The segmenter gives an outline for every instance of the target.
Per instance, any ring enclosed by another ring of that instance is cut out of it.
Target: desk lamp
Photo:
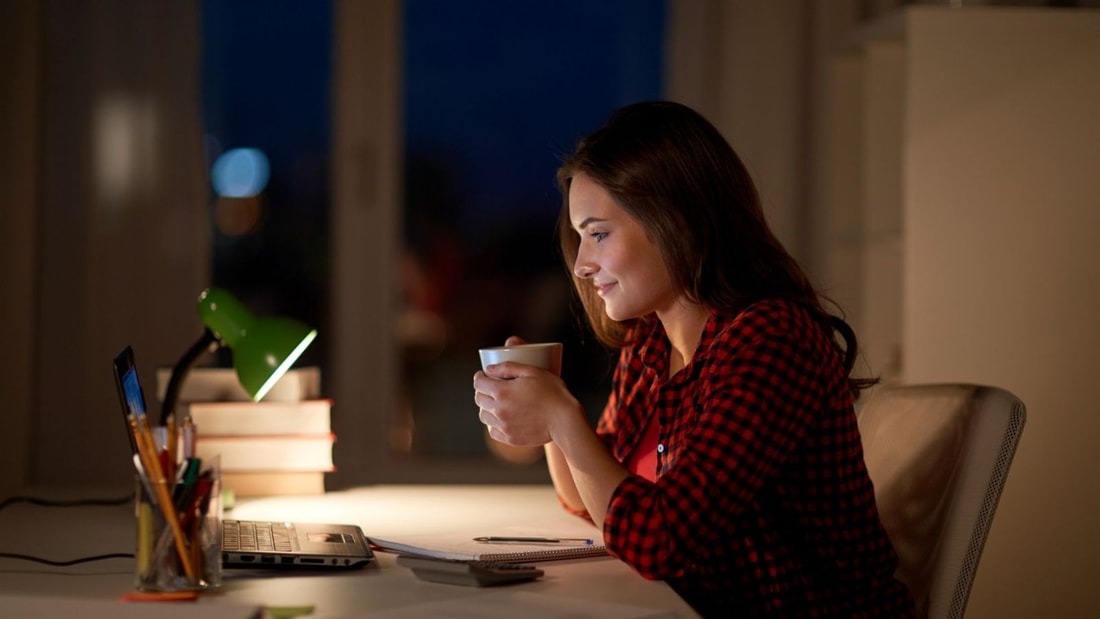
[[[259,401],[293,364],[316,337],[317,331],[289,318],[263,318],[253,315],[233,296],[223,289],[209,288],[201,293],[198,300],[198,310],[205,328],[201,337],[187,350],[174,367],[167,388],[161,413],[161,425],[166,425],[169,417],[175,412],[181,384],[193,365],[204,352],[212,352],[223,346],[232,350],[233,362],[239,382],[254,401]]]

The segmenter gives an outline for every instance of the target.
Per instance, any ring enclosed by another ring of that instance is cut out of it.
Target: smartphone
[[[146,414],[146,403],[143,391],[139,380],[132,347],[128,345],[113,359],[113,373],[121,407],[126,434],[130,442],[133,454],[138,452],[137,445],[130,429],[129,416],[133,415],[137,420],[143,418]]]

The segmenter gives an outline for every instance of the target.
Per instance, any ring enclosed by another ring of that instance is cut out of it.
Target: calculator
[[[431,582],[483,587],[530,581],[543,575],[544,571],[532,565],[478,561],[463,561],[404,555],[399,555],[396,560],[398,564],[410,568],[418,579]]]

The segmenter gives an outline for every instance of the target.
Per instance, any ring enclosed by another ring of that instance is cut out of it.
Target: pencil
[[[149,574],[152,565],[153,547],[153,528],[154,516],[151,505],[139,496],[137,511],[138,516],[137,523],[137,536],[138,540],[136,558],[137,570],[143,579]]]
[[[192,583],[197,583],[198,580],[185,537],[167,487],[167,483],[156,452],[155,444],[147,426],[142,428],[132,414],[129,418],[132,430],[138,443],[139,453],[146,471],[151,479],[158,503],[165,520],[171,529],[178,555],[187,576]]]

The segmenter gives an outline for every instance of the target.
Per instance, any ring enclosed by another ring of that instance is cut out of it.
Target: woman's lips
[[[596,290],[598,295],[603,296],[612,288],[615,286],[615,283],[606,283],[602,284],[595,284]]]

